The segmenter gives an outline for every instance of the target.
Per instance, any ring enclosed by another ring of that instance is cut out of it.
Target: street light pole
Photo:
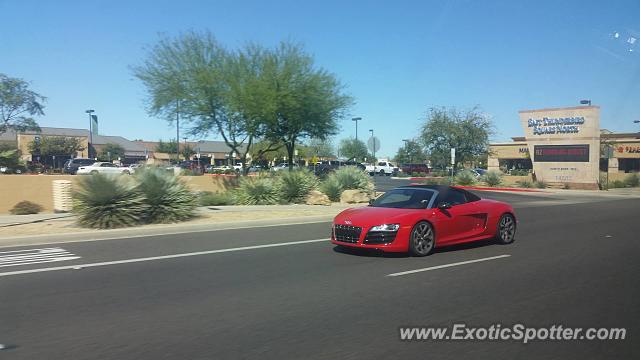
[[[92,158],[91,149],[93,143],[92,138],[92,113],[94,113],[96,111],[92,109],[89,109],[84,112],[87,113],[89,118],[89,129],[90,133],[89,140],[89,145],[87,150],[88,152],[88,157],[91,158]]]
[[[353,120],[351,121],[354,121],[356,125],[356,129],[355,136],[356,142],[358,139],[358,121],[362,120],[362,118],[360,117],[355,117],[351,119]]]
[[[375,156],[376,144],[374,136],[374,131],[373,129],[369,129],[370,134],[371,132],[372,148],[372,154],[375,162]]]

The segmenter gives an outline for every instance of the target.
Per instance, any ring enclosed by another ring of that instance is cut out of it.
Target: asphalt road
[[[336,359],[432,358],[437,359],[633,359],[640,353],[640,306],[639,218],[640,200],[611,200],[594,198],[589,201],[500,194],[514,203],[520,221],[516,243],[506,246],[484,243],[443,249],[426,258],[336,251],[328,242],[328,223],[203,232],[177,235],[0,249],[0,257],[10,251],[25,251],[27,259],[69,258],[56,262],[0,267],[0,342],[8,347],[0,352],[0,359]],[[561,324],[568,327],[626,327],[627,339],[614,341],[542,341],[526,344],[513,341],[399,341],[400,326],[450,326],[457,323],[479,326],[522,324],[533,327]],[[399,276],[389,274],[502,255],[507,257]],[[35,250],[50,249],[43,255]]]

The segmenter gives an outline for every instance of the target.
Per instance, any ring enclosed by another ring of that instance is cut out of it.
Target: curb
[[[470,190],[489,191],[498,191],[521,192],[538,192],[545,193],[546,191],[539,189],[521,188],[499,187],[487,187],[465,186],[459,186],[455,185],[452,187],[456,187]]]

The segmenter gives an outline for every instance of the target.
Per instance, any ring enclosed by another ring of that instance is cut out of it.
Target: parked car
[[[358,162],[351,160],[344,161],[338,160],[325,160],[319,162],[314,165],[309,165],[309,168],[313,170],[316,175],[325,175],[342,167],[347,166],[354,166],[364,171],[366,168],[366,166]]]
[[[0,173],[5,174],[22,174],[27,172],[27,168],[25,166],[21,165],[16,165],[18,166],[4,166],[0,167]]]
[[[76,174],[79,168],[79,167],[88,166],[93,164],[97,161],[93,159],[83,158],[74,158],[66,161],[63,166],[63,172],[67,174]]]
[[[479,168],[474,168],[476,169],[471,169],[471,172],[478,178],[485,175],[487,171],[487,170]]]
[[[126,167],[121,167],[115,164],[107,162],[96,162],[91,165],[87,166],[82,166],[78,168],[76,173],[79,175],[94,174],[98,173],[111,174],[131,174],[132,172],[130,168]]]
[[[288,169],[288,163],[281,163],[271,168],[272,171],[276,171],[276,172],[284,169]],[[295,163],[293,163],[293,168],[296,169],[300,167]]]
[[[401,171],[404,173],[408,174],[421,173],[428,174],[430,173],[430,169],[427,164],[417,163],[410,163],[406,164],[402,164],[399,166]]]
[[[386,175],[387,176],[395,175],[401,170],[392,163],[386,160],[381,160],[375,165],[370,165],[366,166],[365,171],[372,175],[378,174],[382,176]]]

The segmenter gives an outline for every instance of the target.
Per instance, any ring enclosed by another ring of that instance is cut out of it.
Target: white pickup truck
[[[389,176],[397,174],[399,172],[399,168],[387,160],[381,160],[375,165],[370,165],[366,166],[365,171],[371,175],[380,174],[378,175],[385,176],[383,175]]]

